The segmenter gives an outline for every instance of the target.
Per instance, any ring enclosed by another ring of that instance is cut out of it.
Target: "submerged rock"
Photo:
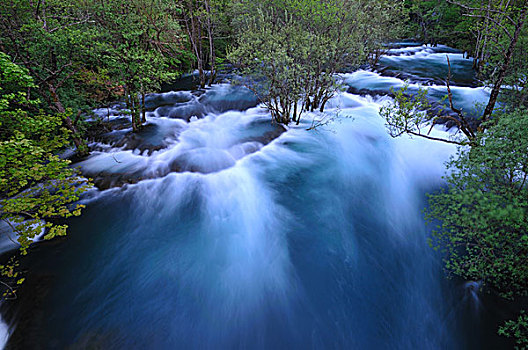
[[[220,85],[214,87],[206,92],[205,94],[200,97],[199,101],[207,111],[215,113],[222,113],[231,110],[235,110],[242,111],[250,108],[255,107],[259,104],[259,100],[255,94],[248,89],[242,86],[224,85]]]
[[[156,109],[154,113],[158,117],[163,117],[179,119],[186,120],[184,121],[189,122],[192,117],[202,118],[205,114],[205,109],[203,105],[194,100],[184,104],[179,104],[171,106],[162,106]]]
[[[145,100],[145,108],[148,110],[152,110],[158,107],[162,106],[178,104],[189,102],[193,99],[193,95],[187,91],[175,91],[171,92],[156,94],[152,94],[146,95]]]
[[[127,184],[133,184],[137,183],[142,180],[147,179],[138,174],[132,173],[117,173],[105,172],[101,172],[94,175],[90,175],[94,184],[97,188],[101,190],[105,190],[114,187],[121,187]]]
[[[145,124],[139,131],[135,132],[129,129],[123,130],[116,130],[102,134],[94,138],[96,141],[115,148],[121,148],[125,150],[139,150],[140,154],[146,151],[149,155],[156,151],[166,148],[168,144],[166,141],[166,135],[157,124]],[[95,150],[99,150],[103,149],[97,145],[93,147]]]
[[[92,179],[94,184],[101,190],[137,183],[143,180],[163,177],[172,172],[188,172],[206,174],[215,173],[234,166],[238,160],[258,151],[287,130],[281,125],[271,125],[269,121],[259,120],[249,124],[248,128],[255,134],[240,139],[234,144],[226,148],[198,147],[181,152],[172,159],[167,161],[164,153],[159,153],[152,159],[153,151],[167,149],[168,143],[160,138],[160,126],[153,124],[146,125],[142,130],[136,133],[129,131],[116,131],[101,136],[101,140],[106,135],[105,141],[115,147],[121,147],[122,151],[129,150],[134,150],[133,155],[126,153],[120,154],[100,148],[101,153],[86,159],[87,164],[80,163],[83,175]],[[150,169],[149,158],[158,166]],[[172,147],[177,147],[179,141],[175,141]],[[138,155],[142,159],[136,164]],[[109,169],[102,171],[93,169]]]

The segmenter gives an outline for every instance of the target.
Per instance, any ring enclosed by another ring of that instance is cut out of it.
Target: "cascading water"
[[[22,335],[34,328],[30,341],[24,336],[11,336],[12,347],[37,345],[43,348],[174,349],[201,348],[281,349],[286,348],[399,349],[446,349],[467,348],[473,342],[465,337],[458,310],[464,293],[459,300],[453,284],[444,279],[439,255],[427,246],[428,233],[421,212],[425,204],[424,193],[442,185],[443,163],[455,150],[451,145],[407,138],[390,139],[377,110],[386,99],[342,93],[329,103],[327,112],[342,117],[327,130],[306,131],[315,115],[305,115],[304,124],[284,132],[269,124],[269,116],[240,91],[222,84],[200,96],[185,92],[156,95],[158,107],[147,116],[153,131],[147,136],[150,151],[100,143],[96,153],[79,165],[91,176],[119,177],[120,181],[132,184],[87,194],[84,216],[71,221],[71,235],[61,243],[45,242],[31,254],[31,277],[43,279],[46,291],[37,305],[32,305],[32,316],[15,316]],[[402,80],[362,71],[344,76],[344,81],[357,89],[388,90],[390,86],[403,86]],[[422,60],[420,66],[438,58],[429,47],[415,45],[407,50],[403,48],[384,59],[395,61]],[[487,94],[481,88],[453,88],[458,101],[470,105]],[[433,133],[445,133],[439,125]]]

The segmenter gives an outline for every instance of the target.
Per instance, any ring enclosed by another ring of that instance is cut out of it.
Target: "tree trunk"
[[[199,74],[200,88],[204,88],[206,84],[205,74],[204,73],[203,62],[201,58],[198,58],[198,70]]]
[[[297,115],[297,110],[298,106],[297,105],[297,101],[294,102],[293,111],[293,121],[298,125],[300,120],[300,116]]]
[[[200,19],[195,14],[196,10],[192,1],[186,1],[185,5],[187,13],[185,20],[186,29],[191,45],[193,51],[196,57],[197,63],[197,68],[199,72],[200,87],[204,88],[206,83],[205,78],[203,64],[202,32],[202,24]]]
[[[130,110],[131,122],[134,133],[137,129],[137,127],[135,123],[135,113],[133,104],[132,95],[128,95],[127,101],[128,109]]]
[[[482,117],[482,123],[488,121],[492,114],[498,97],[500,92],[503,81],[505,77],[518,40],[520,34],[525,21],[526,17],[527,6],[523,6],[516,27],[514,34],[507,51],[505,54],[505,59],[499,70],[498,76],[493,87],[488,103]]]
[[[209,49],[210,67],[211,71],[209,79],[209,86],[212,85],[216,77],[216,57],[213,36],[213,25],[211,20],[211,16],[212,16],[209,4],[209,0],[205,0],[204,2],[207,14],[207,28],[209,43]]]
[[[86,145],[84,141],[80,136],[73,122],[70,117],[66,112],[65,108],[60,100],[55,87],[50,83],[48,83],[48,89],[53,100],[54,105],[57,112],[63,116],[65,125],[72,133],[72,138],[78,153],[81,156],[87,156],[89,153]]]
[[[141,105],[142,111],[142,117],[141,122],[142,124],[146,123],[146,115],[145,98],[145,94],[146,93],[142,92],[142,101]]]
[[[133,131],[135,132],[139,131],[141,124],[141,122],[139,100],[137,93],[131,93],[129,98],[130,102],[131,115]]]
[[[330,98],[325,97],[323,100],[323,102],[322,102],[319,110],[322,114],[324,112],[325,106],[329,99]]]

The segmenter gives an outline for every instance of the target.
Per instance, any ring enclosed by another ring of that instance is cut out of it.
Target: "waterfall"
[[[430,232],[422,217],[426,192],[442,187],[443,163],[456,152],[454,146],[422,139],[389,138],[378,110],[388,97],[341,93],[328,103],[327,115],[338,115],[336,122],[316,130],[306,130],[320,114],[306,114],[301,124],[284,131],[269,123],[269,115],[241,88],[223,84],[199,94],[186,92],[150,95],[149,127],[138,144],[148,145],[131,147],[117,141],[130,130],[124,129],[106,135],[107,139],[93,144],[98,150],[78,165],[91,177],[115,179],[105,183],[104,191],[93,190],[83,201],[88,205],[82,217],[71,220],[71,236],[61,244],[60,255],[53,248],[35,251],[34,260],[42,262],[34,274],[54,274],[42,311],[46,322],[38,325],[44,335],[38,340],[44,348],[84,347],[173,349],[178,348],[327,348],[413,349],[465,348],[466,342],[457,327],[457,302],[442,271],[441,257],[426,244]],[[442,54],[459,55],[452,48],[415,45],[394,50],[381,60],[393,68],[412,60],[415,66],[438,65]],[[345,83],[357,90],[385,91],[405,84],[401,78],[365,71],[342,75]],[[456,100],[468,106],[487,97],[485,89],[462,86],[452,88]],[[452,59],[457,79],[468,81],[465,65]],[[428,79],[441,73],[417,69],[409,73]],[[450,131],[439,125],[432,130],[434,135],[447,135]],[[117,105],[111,117],[118,124],[120,111]],[[446,92],[432,82],[430,92]],[[410,80],[412,87],[423,86],[423,80]]]

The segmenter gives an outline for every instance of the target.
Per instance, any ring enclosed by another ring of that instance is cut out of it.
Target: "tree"
[[[528,4],[524,0],[508,1],[490,0],[486,2],[474,0],[447,0],[445,1],[407,1],[412,16],[421,18],[426,17],[432,17],[445,19],[440,21],[433,21],[436,26],[440,25],[442,29],[433,31],[425,41],[430,42],[437,42],[442,39],[446,44],[452,44],[456,47],[468,51],[474,58],[474,67],[479,73],[480,77],[491,90],[489,100],[479,121],[483,126],[491,119],[500,94],[507,82],[509,93],[506,98],[508,102],[516,104],[525,104],[528,96],[525,89],[527,68],[525,57],[528,38],[528,31],[525,26],[528,13]],[[460,33],[461,29],[472,34],[461,37],[452,33]]]
[[[526,69],[523,44],[526,40],[526,20],[528,5],[525,1],[488,1],[483,6],[481,1],[446,1],[457,6],[470,19],[469,26],[475,35],[473,52],[477,68],[491,90],[489,100],[480,118],[473,122],[454,106],[450,86],[450,72],[446,80],[449,104],[452,113],[447,114],[430,113],[425,91],[421,90],[417,95],[409,96],[404,89],[395,93],[395,104],[380,109],[380,114],[386,118],[392,136],[397,136],[403,133],[469,146],[459,149],[459,154],[448,163],[447,189],[429,196],[428,220],[438,220],[439,226],[434,230],[435,247],[445,252],[445,264],[449,272],[465,279],[482,281],[486,288],[507,299],[513,299],[527,296],[528,266],[526,258],[528,254],[528,188],[526,184],[528,167],[528,138],[525,132],[528,126],[528,112],[518,109],[526,100],[522,87],[526,85]],[[514,337],[521,349],[527,346],[528,332],[525,313],[521,312],[518,319],[509,321],[499,328],[499,334]],[[456,140],[430,137],[427,131],[441,119],[448,119],[456,125],[465,138]],[[510,86],[505,89],[515,92],[508,100],[508,104],[497,110],[496,103],[506,81]]]
[[[318,110],[322,112],[327,102],[339,88],[336,78],[336,73],[350,66],[355,66],[364,61],[367,51],[363,36],[366,26],[366,16],[363,16],[361,3],[347,0],[298,0],[294,1],[270,0],[256,2],[241,0],[234,3],[233,11],[234,15],[233,25],[238,31],[235,48],[228,57],[246,76],[244,84],[253,91],[270,111],[274,122],[287,124],[292,121],[299,123],[302,112]]]
[[[35,237],[44,232],[44,240],[66,235],[67,225],[60,223],[56,220],[80,215],[83,205],[74,203],[79,199],[79,195],[88,188],[89,183],[77,176],[76,171],[69,167],[70,162],[59,157],[55,154],[68,144],[71,131],[61,126],[64,116],[47,114],[42,112],[31,112],[32,106],[37,105],[38,101],[30,99],[28,91],[36,87],[27,70],[11,62],[9,57],[0,51],[0,127],[2,131],[0,138],[0,220],[6,222],[14,235],[8,238],[18,243],[22,254],[26,254],[29,246]],[[16,269],[16,262],[12,261],[0,267],[0,274],[19,285],[23,280]],[[14,290],[12,286],[2,282],[8,289],[3,297],[13,297]]]
[[[91,53],[91,44],[97,33],[93,25],[93,19],[88,6],[88,1],[54,0],[29,1],[21,0],[7,0],[0,8],[0,49],[11,56],[18,63],[26,68],[34,79],[37,87],[35,92],[47,103],[44,107],[49,111],[63,116],[65,125],[71,132],[74,143],[81,154],[87,154],[87,148],[78,131],[75,121],[71,118],[71,114],[66,112],[68,108],[78,109],[83,103],[79,98],[81,94],[76,83],[76,75],[85,64],[90,61]]]
[[[412,107],[402,93],[397,94],[393,105],[383,107],[380,111],[395,135],[406,133],[421,137],[430,138],[427,134],[422,133],[416,126],[424,122],[435,122],[442,119],[451,119],[467,139],[457,143],[473,143],[478,133],[483,132],[486,127],[492,125],[493,115],[504,82],[508,81],[511,85],[509,89],[518,93],[516,95],[521,101],[509,100],[514,106],[525,102],[527,94],[523,89],[526,84],[526,66],[523,59],[514,55],[524,52],[518,45],[524,41],[522,35],[528,14],[528,4],[524,1],[495,2],[490,0],[486,7],[478,7],[468,4],[447,0],[465,10],[467,16],[474,19],[474,27],[478,28],[478,35],[475,49],[477,65],[485,67],[481,69],[485,75],[486,83],[491,89],[489,99],[481,116],[475,123],[470,123],[468,118],[453,103],[450,87],[450,68],[446,82],[450,109],[454,114],[431,115],[424,119],[422,112],[426,110],[428,105],[423,96],[412,100]],[[453,143],[453,140],[444,139],[437,140]],[[450,66],[448,55],[446,63]]]
[[[450,86],[450,79],[451,71],[448,55],[447,62],[449,67],[449,71],[446,83],[448,95],[444,98],[449,101],[450,110],[456,115],[449,114],[444,110],[437,112],[430,111],[431,105],[427,96],[428,90],[420,88],[415,94],[408,94],[408,84],[397,91],[391,88],[391,91],[394,95],[394,102],[380,108],[380,114],[386,121],[386,125],[390,135],[397,138],[403,134],[407,134],[432,140],[461,145],[474,145],[479,131],[475,125],[464,115],[463,111],[455,107]],[[430,133],[435,124],[440,123],[446,120],[452,122],[463,136],[463,138],[456,137],[446,138],[430,136]]]
[[[524,111],[517,111],[510,114],[503,115],[497,123],[484,133],[479,134],[476,145],[469,149],[460,149],[458,156],[448,163],[447,189],[429,197],[431,206],[426,215],[430,218],[441,219],[441,224],[434,234],[448,251],[446,265],[449,270],[469,280],[480,280],[498,291],[505,297],[511,297],[527,293],[524,286],[528,285],[528,266],[525,261],[528,254],[528,188],[526,184],[528,175],[528,137],[525,132],[528,127],[528,114]]]
[[[210,86],[214,81],[216,77],[216,56],[215,39],[216,21],[213,16],[214,9],[218,7],[215,1],[208,0],[184,0],[181,5],[183,9],[182,13],[182,17],[191,46],[196,61],[199,74],[200,87],[204,88],[206,84],[205,64],[209,62],[210,71],[208,83]],[[207,40],[204,43],[204,31]]]
[[[124,94],[131,111],[134,131],[145,121],[145,110],[141,101],[146,93],[157,90],[161,82],[174,78],[179,72],[180,64],[179,55],[184,51],[182,33],[178,21],[180,10],[177,3],[172,0],[134,0],[130,1],[116,0],[41,0],[37,1],[9,0],[7,5],[0,8],[0,49],[8,54],[27,69],[36,81],[37,91],[47,111],[63,115],[65,125],[71,130],[75,144],[83,155],[88,151],[78,130],[82,113],[87,112],[98,104],[106,103],[120,92]],[[77,113],[74,118],[64,112],[70,107]]]
[[[446,268],[451,273],[468,280],[482,281],[485,287],[496,292],[504,298],[511,299],[527,296],[528,274],[528,134],[528,112],[520,110],[500,116],[494,125],[490,126],[486,131],[479,134],[473,147],[459,150],[459,154],[448,163],[447,188],[437,193],[429,195],[429,207],[426,212],[427,219],[438,220],[439,224],[434,231],[435,246],[444,251]],[[521,328],[525,342],[528,337],[528,328]],[[509,322],[501,333],[505,335],[508,328],[513,328],[514,324]]]
[[[105,0],[95,5],[94,17],[101,31],[97,52],[98,64],[109,77],[119,85],[123,85],[127,105],[131,112],[133,130],[137,131],[146,120],[146,112],[144,106],[145,94],[159,89],[161,83],[175,78],[179,72],[178,67],[180,63],[179,56],[183,52],[181,28],[178,23],[178,17],[180,10],[174,0],[134,0],[130,1],[116,0]]]
[[[408,18],[403,30],[407,32],[402,37],[407,38],[412,37],[426,44],[435,45],[440,43],[456,47],[465,51],[471,51],[474,47],[474,38],[468,35],[471,31],[472,19],[462,16],[463,12],[461,8],[444,0],[405,0],[405,7]]]
[[[379,0],[361,1],[361,13],[367,20],[367,24],[362,31],[362,41],[365,45],[366,49],[368,62],[372,66],[376,66],[383,55],[387,53],[390,48],[387,44],[391,41],[404,35],[404,31],[401,23],[406,20],[405,16],[407,13],[403,1]]]
[[[478,36],[475,50],[477,66],[482,67],[487,64],[487,77],[492,88],[489,100],[481,119],[482,123],[486,123],[491,117],[505,78],[508,74],[513,57],[528,15],[528,5],[525,0],[515,1],[491,1],[485,6],[474,5],[475,1],[468,1],[464,3],[452,0],[446,0],[449,2],[457,5],[466,11],[465,16],[478,19],[475,24],[478,29]]]
[[[524,310],[522,310],[518,318],[514,320],[509,320],[502,325],[499,329],[499,335],[508,336],[506,337],[514,338],[516,344],[515,349],[517,350],[526,349],[528,346],[528,316]]]
[[[528,26],[525,24],[519,37],[519,41],[515,48],[508,71],[504,78],[502,92],[498,97],[499,102],[503,102],[509,105],[517,105],[528,109],[528,61],[525,59],[528,55]]]

